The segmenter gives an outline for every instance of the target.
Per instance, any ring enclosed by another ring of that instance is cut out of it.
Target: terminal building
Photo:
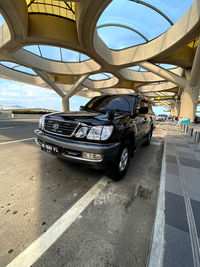
[[[70,111],[70,98],[75,95],[87,98],[104,95],[117,94],[137,94],[149,102],[152,107],[161,106],[180,122],[187,121],[188,125],[171,121],[156,123],[154,139],[150,148],[143,149],[128,175],[128,179],[117,185],[103,176],[99,185],[94,182],[101,175],[91,172],[85,172],[80,168],[70,167],[50,158],[49,154],[41,155],[32,143],[36,122],[23,120],[18,125],[15,119],[1,120],[0,135],[0,167],[0,177],[5,185],[1,187],[6,203],[1,206],[3,217],[0,229],[4,238],[1,253],[3,266],[78,266],[191,267],[200,267],[200,132],[199,125],[194,125],[200,100],[200,0],[75,0],[71,1],[57,0],[0,0],[0,12],[3,22],[0,26],[0,78],[37,86],[55,91],[62,100],[62,111]],[[24,204],[23,212],[15,210],[7,220],[11,213],[11,202],[14,198],[21,208]],[[70,211],[74,206],[80,208],[80,213]],[[16,195],[20,193],[18,199],[11,191],[16,187]],[[106,193],[95,199],[104,189]],[[36,215],[25,221],[31,213]],[[50,224],[45,220],[44,213],[48,217]],[[65,231],[73,224],[72,231]],[[68,224],[68,213],[72,218]],[[144,198],[140,203],[139,194]],[[30,195],[30,203],[25,201]],[[74,179],[67,177],[69,173]],[[148,201],[148,195],[153,198]],[[21,225],[16,230],[15,225]],[[36,233],[31,233],[32,227]],[[19,242],[24,238],[24,244]],[[84,198],[84,205],[80,204]]]

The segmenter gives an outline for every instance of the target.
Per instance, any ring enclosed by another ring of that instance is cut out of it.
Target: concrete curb
[[[165,184],[166,164],[166,140],[165,138],[164,144],[164,148],[163,152],[162,163],[160,181],[160,185],[159,189],[157,205],[155,221],[154,226],[151,243],[150,253],[148,261],[146,266],[149,267],[161,267],[163,266],[164,246],[164,236],[165,216]]]

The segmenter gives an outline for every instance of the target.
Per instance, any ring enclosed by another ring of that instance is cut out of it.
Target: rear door
[[[146,138],[150,130],[152,121],[150,114],[149,113],[147,114],[140,114],[141,119],[142,137],[144,139]],[[146,101],[142,100],[141,99],[140,106],[142,107],[146,107],[144,106],[148,107],[148,103]]]
[[[145,134],[144,130],[145,132],[145,126],[144,128],[145,120],[145,116],[142,114],[138,114],[139,110],[141,106],[141,102],[139,98],[138,103],[136,108],[136,112],[137,114],[135,118],[134,118],[136,125],[136,132],[135,137],[136,135],[136,140],[137,144],[141,144],[143,140]]]

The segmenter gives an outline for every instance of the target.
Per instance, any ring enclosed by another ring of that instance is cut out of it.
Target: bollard
[[[185,133],[189,132],[188,131],[188,127],[189,128],[187,124],[185,127]]]
[[[196,143],[199,143],[200,141],[200,131],[196,131],[195,134],[195,138],[194,138]]]
[[[188,128],[188,136],[191,137],[192,137],[193,133],[194,128],[193,130],[193,128]]]
[[[196,131],[194,131],[193,134],[192,138],[195,143],[196,134]]]

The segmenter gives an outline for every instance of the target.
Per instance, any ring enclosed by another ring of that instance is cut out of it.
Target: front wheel
[[[128,169],[129,165],[131,148],[131,145],[129,141],[127,141],[123,143],[122,144],[120,147],[119,152],[114,162],[105,172],[108,177],[115,181],[118,181],[122,179],[125,175]]]

